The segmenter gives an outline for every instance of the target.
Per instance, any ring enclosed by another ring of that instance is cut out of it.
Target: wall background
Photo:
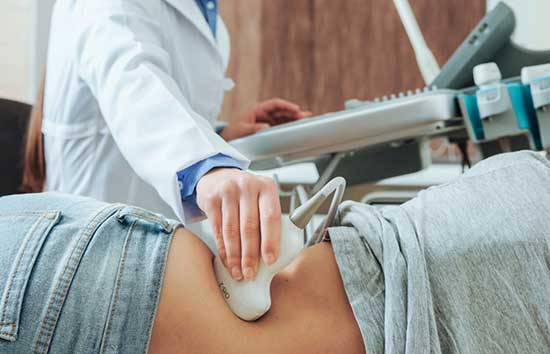
[[[293,100],[317,114],[340,109],[346,99],[355,98],[368,99],[376,96],[423,86],[410,45],[391,0],[219,0],[223,17],[232,35],[232,58],[228,74],[236,80],[237,86],[225,99],[223,118],[230,119],[260,100],[278,96]],[[1,0],[0,8],[0,97],[4,97],[33,102],[37,91],[45,58],[50,10],[55,0]],[[485,12],[486,0],[409,0],[429,44],[441,65]]]
[[[0,97],[24,100],[27,98],[27,90],[30,74],[29,70],[32,59],[30,51],[31,34],[29,30],[32,22],[31,9],[31,0],[1,0],[0,9],[0,24],[1,29],[0,34]]]
[[[228,74],[237,82],[236,88],[227,95],[222,116],[228,120],[260,100],[276,96],[290,99],[317,114],[341,109],[345,100],[353,98],[367,99],[382,95],[423,86],[412,48],[391,0],[219,0],[221,13],[232,36],[232,57]],[[409,0],[427,41],[441,66],[486,12],[486,0]]]
[[[33,103],[35,99],[42,76],[43,68],[46,58],[51,8],[56,0],[1,0],[0,5],[0,97]]]

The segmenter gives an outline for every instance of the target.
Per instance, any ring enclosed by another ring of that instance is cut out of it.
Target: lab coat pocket
[[[17,336],[22,306],[28,282],[31,276],[32,270],[47,236],[60,219],[61,213],[57,211],[47,211],[45,212],[37,212],[10,214],[0,214],[0,239],[2,250],[0,254],[0,292],[2,296],[0,300],[0,340],[15,341]]]

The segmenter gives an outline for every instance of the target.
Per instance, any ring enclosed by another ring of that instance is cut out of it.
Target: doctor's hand
[[[268,266],[272,264],[278,259],[281,227],[281,209],[276,184],[272,179],[258,176],[236,169],[228,168],[219,168],[211,171],[201,178],[196,188],[198,205],[206,214],[212,226],[219,255],[224,264],[236,280],[247,279],[253,279],[258,271],[260,256]]]
[[[220,135],[227,141],[250,135],[256,133],[261,130],[272,126],[290,122],[311,116],[311,112],[303,111],[298,105],[282,99],[274,98],[260,103],[247,112],[236,118],[231,121],[228,126],[221,131]]]

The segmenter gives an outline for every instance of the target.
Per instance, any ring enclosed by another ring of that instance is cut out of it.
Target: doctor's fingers
[[[258,108],[266,112],[280,111],[281,110],[297,113],[300,112],[300,106],[296,104],[286,100],[278,98],[274,98],[263,102],[259,104]]]
[[[278,195],[277,187],[274,181],[270,180],[260,192],[259,201],[260,222],[261,242],[261,252],[263,260],[267,265],[271,265],[277,260],[279,253],[281,226],[281,210],[280,201]]]
[[[274,113],[281,112],[286,112],[285,115],[296,115],[301,111],[299,106],[284,100],[278,99],[273,99],[271,100],[265,101],[259,104],[254,108],[253,113],[254,120],[258,122],[261,121],[265,121],[270,120]]]
[[[227,183],[222,200],[222,227],[223,239],[227,256],[227,267],[234,279],[238,280],[242,279],[241,260],[241,246],[239,220],[239,190],[232,183]]]
[[[203,210],[207,217],[210,223],[213,232],[217,250],[218,250],[218,254],[224,265],[227,267],[227,255],[224,242],[222,228],[222,218],[221,203],[221,199],[216,198],[212,198],[207,202],[205,206],[198,206]]]
[[[256,275],[258,268],[260,253],[260,224],[258,206],[258,191],[248,191],[247,193],[241,196],[240,203],[240,211],[239,209],[240,219],[241,249],[242,257],[242,272],[246,280],[253,279]]]
[[[262,118],[258,121],[264,121],[272,125],[277,125],[295,121],[309,117],[312,115],[311,112],[305,111],[301,111],[296,113],[287,111],[276,111],[272,112],[268,118]]]

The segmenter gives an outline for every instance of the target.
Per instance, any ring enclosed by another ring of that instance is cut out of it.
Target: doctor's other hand
[[[198,205],[206,214],[212,226],[219,256],[235,280],[254,279],[258,271],[260,256],[268,266],[274,263],[278,257],[281,227],[281,208],[276,185],[272,179],[258,176],[234,168],[219,168],[211,171],[202,177],[199,181],[196,188]]]
[[[221,131],[220,135],[227,141],[229,141],[256,133],[261,130],[277,125],[294,121],[311,116],[311,112],[301,110],[299,106],[291,102],[279,98],[275,98],[260,103],[245,113],[231,121],[228,126]]]

